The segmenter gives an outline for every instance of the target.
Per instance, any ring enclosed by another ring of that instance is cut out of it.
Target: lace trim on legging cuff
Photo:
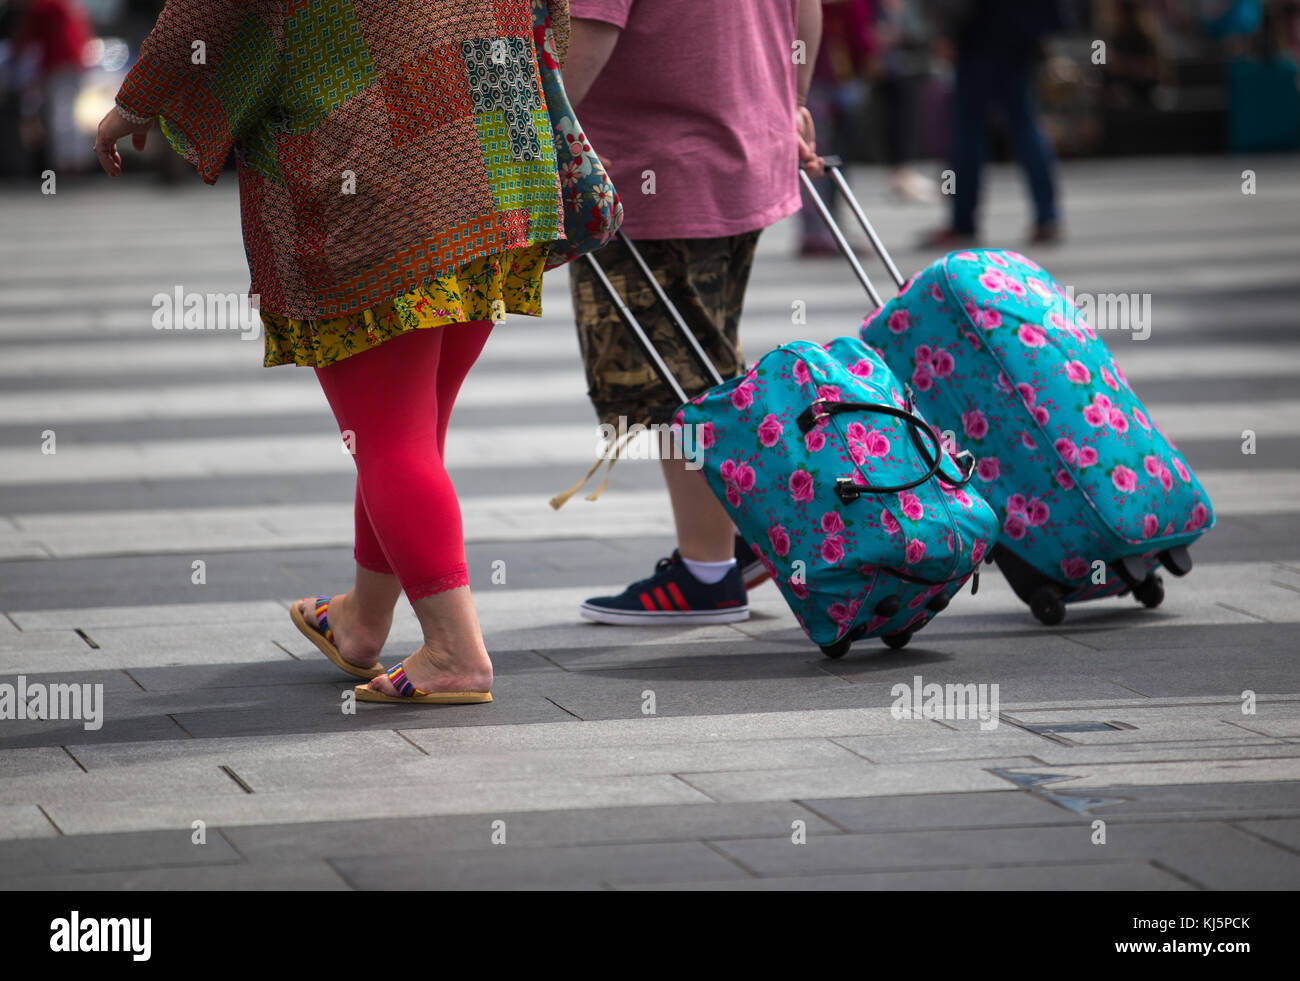
[[[384,575],[394,575],[393,571],[387,565],[372,564],[371,562],[363,561],[354,551],[354,560],[356,564],[372,572]]]
[[[150,115],[143,115],[137,114],[126,109],[121,104],[115,104],[115,108],[118,114],[125,120],[130,123],[137,125],[147,123],[153,121],[155,117]]]
[[[469,585],[467,566],[461,565],[446,573],[405,588],[408,599],[413,602],[431,595],[451,590],[460,587]]]

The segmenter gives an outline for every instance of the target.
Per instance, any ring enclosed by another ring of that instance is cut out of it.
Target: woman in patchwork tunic
[[[535,53],[535,39],[562,65],[567,52],[568,0],[169,0],[99,130],[95,150],[106,173],[121,174],[117,140],[130,135],[139,149],[154,124],[208,184],[214,183],[232,151],[236,160],[245,247],[265,334],[265,365],[295,364],[313,367],[356,465],[354,588],[347,593],[301,600],[289,610],[297,626],[339,667],[370,682],[356,690],[364,701],[490,702],[492,669],[470,597],[459,504],[443,463],[447,425],[456,395],[494,325],[510,313],[540,315],[541,278],[548,252],[565,235],[554,148]],[[401,592],[410,600],[424,631],[424,646],[386,673],[378,661]],[[534,38],[533,2],[547,6],[549,25]]]

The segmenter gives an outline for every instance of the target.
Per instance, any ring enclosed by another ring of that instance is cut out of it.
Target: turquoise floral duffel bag
[[[855,640],[879,635],[892,647],[900,647],[946,605],[978,568],[997,536],[997,515],[970,483],[972,460],[949,456],[938,435],[911,403],[909,393],[878,354],[855,338],[840,338],[825,346],[810,342],[787,343],[767,354],[746,373],[683,405],[676,419],[686,427],[683,446],[694,446],[710,486],[772,576],[807,635],[830,657],[841,657]]]

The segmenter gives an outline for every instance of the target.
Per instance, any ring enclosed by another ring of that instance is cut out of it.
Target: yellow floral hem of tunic
[[[265,367],[287,364],[324,367],[407,332],[455,323],[486,320],[501,321],[507,313],[541,316],[542,275],[551,242],[545,242],[474,259],[459,269],[393,299],[341,317],[310,320],[291,318],[268,312],[260,313],[265,333]]]

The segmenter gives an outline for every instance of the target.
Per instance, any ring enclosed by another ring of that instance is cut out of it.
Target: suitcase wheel
[[[1159,552],[1158,557],[1162,565],[1175,576],[1184,576],[1190,572],[1193,566],[1192,560],[1186,546],[1176,546],[1176,547]]]
[[[1147,608],[1154,608],[1159,606],[1164,598],[1163,578],[1158,575],[1152,573],[1145,580],[1132,590],[1135,597]]]
[[[932,597],[927,604],[927,608],[935,613],[941,612],[948,607],[950,601],[948,597],[941,593]]]
[[[1066,609],[1060,588],[1052,583],[1037,588],[1030,599],[1030,606],[1032,614],[1044,625],[1053,626],[1060,624],[1065,619]]]
[[[852,641],[846,637],[829,646],[822,646],[821,650],[826,657],[833,659],[837,659],[842,657],[848,652],[852,645]]]
[[[897,650],[906,646],[912,637],[913,632],[910,628],[896,633],[888,634],[882,636],[882,640],[889,648]]]
[[[874,613],[878,616],[887,617],[891,618],[897,614],[901,608],[901,600],[899,596],[895,595],[890,595],[881,600],[874,609]]]

